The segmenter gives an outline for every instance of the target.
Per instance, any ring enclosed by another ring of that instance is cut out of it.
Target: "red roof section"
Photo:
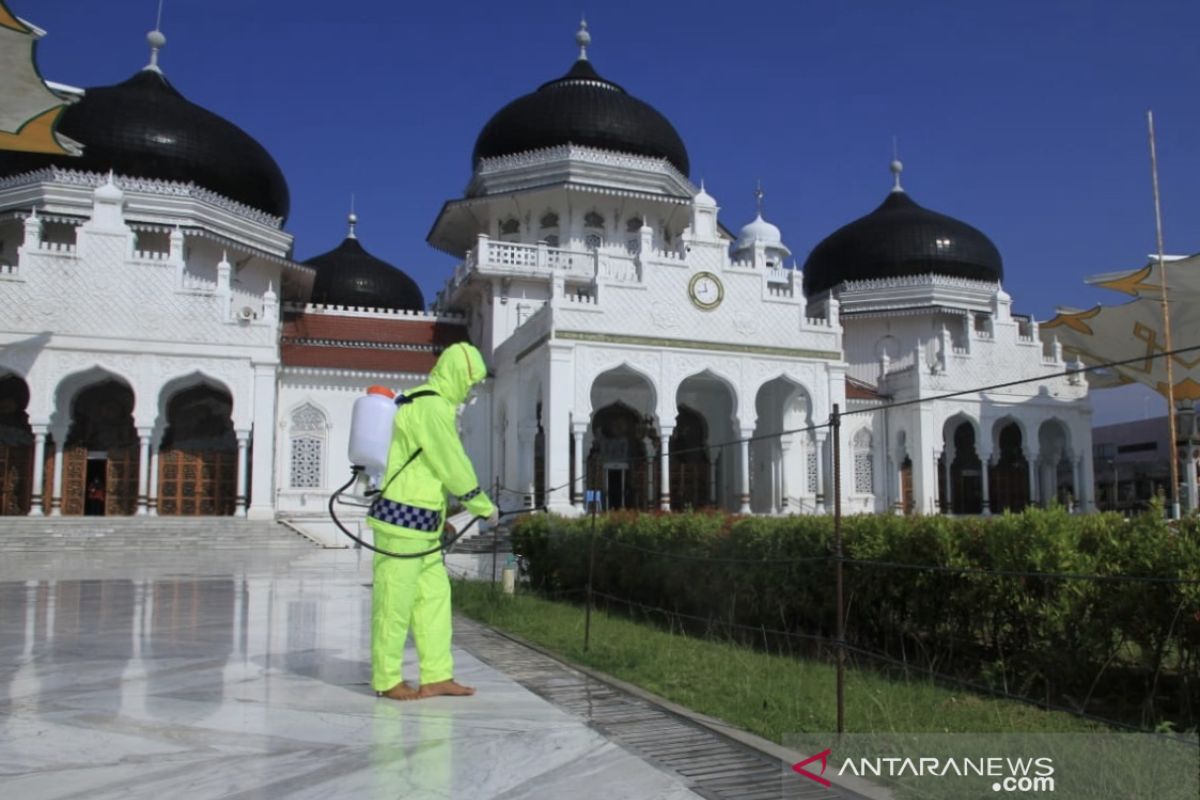
[[[847,378],[845,387],[846,391],[846,398],[849,400],[883,400],[884,398],[875,388],[869,385],[853,379]]]
[[[434,365],[439,354],[432,351],[416,351],[412,350],[322,346],[284,343],[281,347],[281,359],[285,366],[385,372],[428,373]]]
[[[468,339],[465,325],[428,319],[399,317],[389,318],[343,316],[334,314],[321,314],[301,313],[284,320],[282,334],[284,341],[309,339],[341,341],[415,344],[444,346]]]
[[[468,339],[465,324],[416,317],[367,317],[332,314],[299,313],[284,318],[281,345],[281,362],[286,366],[386,372],[429,373],[445,346]],[[417,349],[402,348],[394,345],[410,345]]]

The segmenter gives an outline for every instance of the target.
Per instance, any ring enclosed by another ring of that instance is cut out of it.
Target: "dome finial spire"
[[[348,239],[356,239],[356,226],[358,219],[355,209],[355,197],[354,193],[351,193],[350,206],[350,211],[348,215],[348,222],[349,228],[347,236]]]
[[[901,184],[901,174],[903,170],[903,165],[898,156],[898,148],[897,137],[893,136],[893,159],[890,164],[890,170],[894,177],[894,185],[891,191],[894,192],[904,193],[904,190]]]
[[[160,50],[166,44],[166,39],[161,30],[161,20],[164,0],[159,0],[155,27],[152,31],[148,32],[146,38],[150,48],[150,60],[144,70],[156,72],[161,74],[162,71],[158,65],[158,58]]]
[[[581,14],[581,19],[580,26],[575,36],[576,43],[580,46],[579,60],[585,61],[588,60],[587,52],[587,48],[591,41],[591,37],[588,31],[588,26],[585,18]]]
[[[763,213],[763,206],[764,192],[762,188],[761,178],[756,181],[756,189],[755,193],[757,210],[758,217],[761,218]]]

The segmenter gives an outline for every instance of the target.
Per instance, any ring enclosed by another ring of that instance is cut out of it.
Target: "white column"
[[[660,426],[660,439],[661,467],[660,500],[659,505],[661,510],[670,511],[670,451],[669,442],[673,429],[666,426]]]
[[[64,435],[56,435],[54,437],[55,452],[54,473],[53,479],[50,516],[55,517],[62,516],[62,477],[63,473]]]
[[[779,444],[779,469],[780,505],[780,513],[786,513],[789,511],[788,500],[788,488],[786,464],[791,447],[791,440],[790,436],[781,437]]]
[[[1037,504],[1038,476],[1039,471],[1038,460],[1039,455],[1036,450],[1026,449],[1024,454],[1027,462],[1028,470],[1029,496],[1029,505],[1033,506]]]
[[[816,474],[815,487],[816,485],[815,504],[817,513],[826,513],[824,462],[824,446],[826,439],[826,429],[816,432],[816,438],[812,443],[816,452],[816,457],[814,461]]]
[[[1197,479],[1197,448],[1193,445],[1187,443],[1183,463],[1183,478],[1186,488],[1186,510],[1194,513],[1197,509],[1199,485]]]
[[[981,470],[982,516],[991,516],[991,510],[989,493],[990,473],[991,461],[992,453],[980,453]]]
[[[935,468],[942,478],[941,483],[941,489],[936,498],[935,509],[935,513],[948,513],[949,507],[946,491],[949,486],[949,474],[946,466],[949,462],[942,459],[943,452],[934,448],[932,455]]]
[[[1073,458],[1074,506],[1072,510],[1082,512],[1087,509],[1087,498],[1090,493],[1088,492],[1084,482],[1084,460],[1082,455],[1078,455]]]
[[[741,428],[740,433],[740,452],[741,456],[739,492],[739,504],[738,513],[745,514],[751,513],[750,502],[750,480],[749,457],[749,439],[753,434],[753,429]]]
[[[587,487],[587,481],[584,469],[583,437],[587,429],[587,423],[572,423],[572,431],[574,442],[574,451],[575,455],[574,462],[575,481],[572,486],[571,501],[573,506],[581,506],[584,496],[583,492]]]
[[[523,494],[522,503],[524,508],[533,508],[535,496],[535,455],[534,450],[536,441],[537,425],[536,420],[530,421],[526,420],[518,425],[518,448],[519,480],[518,487]]]
[[[570,418],[575,385],[573,359],[574,347],[553,343],[549,347],[550,364],[545,384],[546,394],[542,420],[545,445],[545,484],[547,491],[546,502],[548,508],[561,513],[570,508],[569,476],[570,468],[570,457],[568,439],[571,435]]]
[[[160,442],[151,442],[148,484],[147,516],[157,516],[159,480],[159,456]]]
[[[1082,453],[1082,480],[1085,491],[1086,502],[1082,510],[1087,513],[1096,511],[1095,492],[1094,460],[1090,447]]]
[[[254,368],[253,427],[254,449],[251,470],[251,481],[254,497],[248,508],[248,516],[257,519],[270,519],[274,518],[276,490],[274,471],[276,424],[276,363],[255,363]]]
[[[45,460],[45,444],[47,436],[45,426],[32,426],[34,430],[34,465],[31,479],[33,484],[31,488],[31,505],[28,516],[45,516],[43,496]]]
[[[247,504],[249,471],[248,452],[248,434],[239,432],[237,436],[238,457],[237,466],[237,493],[235,511],[237,517],[247,517]]]
[[[135,513],[138,516],[145,516],[148,512],[148,503],[149,493],[148,486],[149,464],[150,430],[145,428],[145,432],[138,430],[140,448],[138,470],[138,488],[137,509]]]

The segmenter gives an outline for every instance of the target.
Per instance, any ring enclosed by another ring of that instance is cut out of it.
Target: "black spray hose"
[[[349,488],[358,478],[361,468],[356,466],[352,468],[352,477],[331,495],[328,506],[329,513],[336,526],[349,538],[359,545],[376,553],[393,558],[418,558],[433,554],[449,548],[477,522],[483,517],[474,516],[461,530],[457,530],[454,535],[448,538],[444,537],[438,546],[422,552],[405,554],[391,552],[377,547],[361,539],[344,526],[337,517],[335,510],[336,503],[345,490]],[[522,512],[505,512],[509,514]]]

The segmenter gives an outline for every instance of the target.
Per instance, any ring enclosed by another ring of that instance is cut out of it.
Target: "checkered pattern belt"
[[[368,516],[382,522],[419,531],[435,533],[439,531],[441,526],[439,511],[412,506],[383,498],[377,498],[368,511]]]

